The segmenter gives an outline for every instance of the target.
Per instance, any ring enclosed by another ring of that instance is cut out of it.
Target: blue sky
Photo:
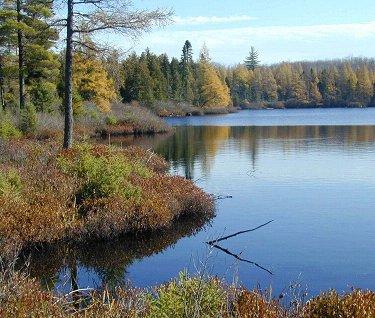
[[[255,46],[259,51],[262,62],[267,64],[282,61],[308,60],[338,58],[353,56],[375,57],[375,0],[358,0],[354,1],[342,0],[265,0],[261,1],[245,0],[234,0],[230,1],[218,0],[189,0],[169,1],[135,0],[135,5],[140,8],[153,8],[157,7],[172,8],[175,15],[173,24],[145,35],[134,43],[116,36],[115,42],[122,48],[127,50],[132,47],[135,51],[140,52],[147,47],[157,53],[166,53],[170,56],[180,57],[182,47],[185,40],[189,39],[192,43],[196,57],[205,42],[210,50],[212,60],[224,64],[235,64],[241,62],[246,56],[251,46]]]

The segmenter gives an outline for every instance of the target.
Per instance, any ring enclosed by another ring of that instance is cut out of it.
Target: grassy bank
[[[150,110],[136,103],[128,104],[123,104],[119,103],[111,105],[111,110],[107,113],[100,112],[92,105],[87,105],[85,111],[75,117],[75,139],[80,140],[92,137],[122,136],[131,135],[144,135],[170,132],[172,128],[168,126],[165,121],[156,115]],[[30,139],[44,140],[51,139],[62,140],[64,119],[61,113],[57,111],[50,113],[28,113],[20,114],[17,110],[13,113],[9,112],[0,113],[0,138],[8,139],[24,137]]]
[[[113,293],[107,290],[85,291],[78,291],[63,295],[58,295],[42,289],[36,281],[29,278],[24,274],[14,271],[12,266],[3,264],[0,274],[0,316],[5,318],[16,317],[158,317],[184,318],[199,317],[235,317],[258,318],[370,318],[375,316],[375,292],[357,290],[344,294],[339,294],[334,291],[324,293],[304,303],[297,299],[290,301],[284,301],[281,297],[274,299],[267,296],[258,290],[250,291],[240,287],[226,284],[217,279],[202,276],[190,277],[182,272],[177,279],[163,285],[158,286],[151,290],[143,290],[130,287],[126,288],[117,288]]]
[[[54,142],[16,141],[0,141],[0,216],[3,221],[0,224],[0,247],[2,251],[9,251],[15,248],[24,248],[31,245],[64,241],[84,241],[90,239],[106,239],[114,237],[121,233],[130,233],[161,229],[171,226],[174,220],[184,215],[201,215],[209,217],[213,215],[213,199],[190,181],[183,178],[166,174],[167,165],[164,160],[151,152],[139,148],[131,147],[124,149],[110,146],[81,143],[66,151],[60,151],[58,146]]]

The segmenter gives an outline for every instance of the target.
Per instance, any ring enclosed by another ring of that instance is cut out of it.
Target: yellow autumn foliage
[[[210,63],[206,61],[201,61],[200,64],[201,79],[200,88],[201,102],[204,107],[226,107],[230,105],[231,99],[229,89],[227,85],[221,81],[218,73]]]
[[[113,80],[109,78],[109,76],[101,61],[93,57],[88,58],[81,54],[76,54],[74,57],[73,85],[76,95],[74,99],[74,109],[76,113],[81,108],[83,101],[89,101],[94,103],[101,112],[109,112],[111,107],[110,106],[111,102],[116,99],[116,93]]]

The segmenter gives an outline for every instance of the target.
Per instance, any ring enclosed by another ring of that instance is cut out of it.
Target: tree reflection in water
[[[53,244],[25,251],[19,260],[18,266],[23,267],[25,263],[29,263],[28,268],[31,277],[38,278],[47,289],[58,289],[63,286],[65,291],[68,284],[71,290],[76,290],[83,286],[78,285],[80,272],[77,268],[85,268],[85,273],[94,271],[95,274],[99,279],[102,285],[94,287],[113,289],[117,286],[127,283],[126,279],[127,267],[135,261],[161,252],[165,249],[174,245],[180,238],[192,236],[209,224],[209,220],[202,218],[182,218],[174,223],[173,227],[160,231],[131,235],[127,235],[108,241],[104,241],[100,242],[96,241],[78,244],[68,243]],[[69,275],[63,282],[59,276],[62,271],[68,271]]]

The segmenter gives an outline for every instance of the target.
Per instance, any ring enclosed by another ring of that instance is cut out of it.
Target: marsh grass
[[[137,135],[163,133],[169,132],[172,129],[167,125],[165,121],[157,116],[147,108],[143,107],[136,103],[130,104],[114,104],[110,113],[106,115],[104,123],[95,130],[102,136],[112,135],[116,136],[133,134]]]
[[[8,262],[0,261],[0,316],[5,318],[22,317],[36,317],[41,318],[54,317],[58,318],[73,317],[79,318],[84,317],[143,317],[152,318],[156,317],[191,318],[228,317],[239,318],[373,318],[375,313],[375,294],[370,291],[356,290],[343,294],[331,291],[322,294],[308,301],[297,312],[294,308],[283,307],[279,300],[268,297],[258,290],[249,291],[238,286],[228,285],[214,277],[190,276],[182,271],[177,278],[165,284],[157,286],[152,289],[139,289],[129,286],[118,287],[110,291],[105,287],[99,290],[76,290],[64,295],[56,294],[51,291],[43,290],[38,282],[27,275],[14,269],[14,262]]]
[[[133,147],[126,149],[102,145],[78,144],[69,150],[61,151],[55,143],[20,141],[17,145],[4,141],[0,146],[6,150],[0,164],[0,216],[3,221],[0,224],[1,250],[11,249],[15,245],[25,247],[32,245],[62,241],[83,241],[89,239],[104,239],[111,238],[123,233],[130,233],[161,229],[171,226],[175,220],[184,215],[198,215],[211,216],[214,212],[212,198],[188,180],[181,177],[170,176],[164,172],[168,166],[164,160],[148,151]]]

